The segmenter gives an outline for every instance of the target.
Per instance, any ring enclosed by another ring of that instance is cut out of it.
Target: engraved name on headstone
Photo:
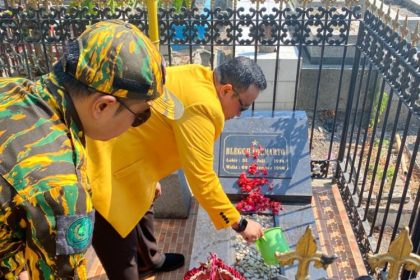
[[[249,165],[249,161],[248,157],[253,157],[252,153],[255,147],[260,147],[261,151],[255,161],[258,164],[259,168],[265,167],[268,173],[265,177],[270,178],[291,178],[289,146],[289,142],[285,137],[274,134],[267,134],[263,133],[251,135],[234,133],[223,133],[221,140],[221,167],[219,171],[219,176],[224,177],[238,176],[243,172],[247,171]],[[249,177],[254,176],[249,174]]]

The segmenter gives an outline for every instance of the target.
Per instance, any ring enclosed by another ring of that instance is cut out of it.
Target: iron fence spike
[[[411,43],[413,47],[416,47],[417,43],[420,38],[419,33],[419,22],[417,22],[416,26],[412,34],[411,35]]]

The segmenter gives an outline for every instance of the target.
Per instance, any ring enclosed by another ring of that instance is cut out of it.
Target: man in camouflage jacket
[[[27,270],[31,279],[86,279],[86,262],[84,253],[91,242],[94,216],[86,170],[86,157],[84,149],[84,135],[100,140],[107,140],[120,134],[131,126],[138,126],[147,120],[150,115],[150,106],[172,119],[179,117],[183,108],[164,87],[164,67],[162,58],[149,40],[134,25],[114,20],[91,25],[75,42],[69,44],[67,52],[55,66],[52,72],[41,77],[39,81],[33,82],[23,78],[0,78],[0,279],[15,279],[23,270]]]

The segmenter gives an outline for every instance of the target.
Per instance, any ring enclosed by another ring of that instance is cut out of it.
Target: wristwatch
[[[248,222],[245,218],[241,217],[240,221],[239,222],[237,227],[232,227],[237,233],[241,233],[242,232],[246,229]]]

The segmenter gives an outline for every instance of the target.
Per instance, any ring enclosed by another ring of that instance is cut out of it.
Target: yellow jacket
[[[94,141],[88,138],[87,144],[89,157],[88,166],[89,176],[93,193],[93,204],[97,211],[108,220],[123,238],[132,230],[152,204],[157,181],[179,169],[183,169],[193,193],[200,204],[207,212],[217,229],[229,227],[233,223],[239,220],[240,215],[227,197],[213,168],[213,159],[214,141],[218,138],[223,129],[224,123],[224,114],[213,83],[213,72],[209,69],[199,65],[167,67],[167,79],[166,86],[183,102],[185,110],[183,117],[176,121],[172,121],[153,111],[150,119],[144,124],[136,128],[131,129],[117,138],[107,142]]]

